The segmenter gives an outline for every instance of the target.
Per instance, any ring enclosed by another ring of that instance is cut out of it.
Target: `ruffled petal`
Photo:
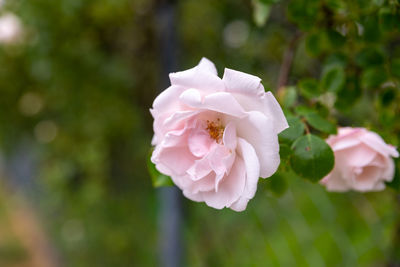
[[[229,122],[226,126],[224,130],[223,137],[223,143],[225,147],[233,151],[236,149],[237,143],[236,126],[234,122]]]
[[[186,70],[180,72],[170,73],[169,77],[172,85],[177,85],[182,86],[186,88],[193,88],[198,89],[204,91],[213,91],[211,92],[220,91],[224,91],[225,87],[223,82],[217,75],[216,69],[212,62],[204,58],[203,58],[197,66],[191,69]]]
[[[199,91],[195,89],[189,89],[182,93],[179,98],[181,102],[190,107],[199,109],[204,110],[210,110],[224,114],[227,114],[236,117],[243,117],[247,115],[241,106],[231,94],[224,92],[219,92],[206,95],[202,100]]]
[[[279,104],[271,92],[267,92],[265,95],[264,104],[265,109],[267,110],[270,118],[271,118],[274,125],[274,129],[276,133],[279,133],[289,127],[285,116],[284,115],[283,111]]]
[[[374,160],[377,155],[377,153],[369,147],[363,144],[360,144],[360,145],[353,147],[337,151],[335,151],[335,156],[341,164],[340,165],[347,168],[347,166],[352,167],[361,167],[365,166],[369,164]]]
[[[242,195],[237,201],[232,204],[230,208],[236,211],[242,211],[246,209],[248,201],[253,198],[256,192],[259,178],[260,169],[260,165],[255,151],[253,147],[247,142],[244,139],[240,138],[238,140],[238,154],[244,161],[246,169],[246,178],[245,187]]]
[[[217,76],[218,75],[217,70],[213,62],[212,62],[208,59],[204,57],[200,60],[200,61],[197,67],[203,71],[208,72]]]
[[[325,185],[327,191],[338,192],[343,192],[347,191],[351,188],[350,187],[345,179],[343,179],[342,175],[338,169],[334,168],[331,172],[330,174],[329,174],[320,181],[321,184]]]
[[[362,169],[362,173],[358,175],[356,175],[353,181],[353,187],[354,189],[362,192],[371,191],[376,191],[377,189],[375,186],[381,177],[382,171],[382,169],[378,167],[374,166],[367,166]]]
[[[224,74],[222,79],[225,84],[226,90],[229,92],[233,92],[248,95],[255,97],[261,97],[264,93],[264,89],[261,84],[261,80],[259,77],[242,72],[234,70],[227,68],[225,68]]]
[[[172,85],[160,93],[156,98],[153,103],[153,107],[150,111],[154,118],[156,118],[161,114],[169,114],[174,111],[179,110],[179,104],[177,100],[179,99],[179,95],[185,90],[184,87],[173,85]]]
[[[389,145],[385,143],[383,139],[377,134],[373,132],[367,131],[369,132],[366,132],[358,138],[362,141],[362,142],[384,156],[387,156],[398,157],[399,155],[398,151],[392,146]]]
[[[272,120],[260,112],[254,111],[248,113],[248,117],[237,122],[237,135],[242,138],[252,145],[256,152],[260,165],[260,177],[265,178],[270,177],[274,173],[275,173],[280,163],[278,136],[277,135],[273,128]]]
[[[201,192],[202,198],[206,203],[209,206],[217,209],[221,209],[225,207],[230,207],[233,203],[239,199],[243,192],[245,184],[245,180],[246,170],[243,160],[241,158],[237,157],[232,167],[231,171],[228,175],[223,178],[220,184],[218,192],[212,190],[207,192]]]

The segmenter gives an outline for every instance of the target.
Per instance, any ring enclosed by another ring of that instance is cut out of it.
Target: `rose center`
[[[210,137],[216,141],[218,144],[222,139],[224,131],[224,128],[219,118],[218,118],[216,122],[207,120],[207,125],[206,129],[208,132]]]

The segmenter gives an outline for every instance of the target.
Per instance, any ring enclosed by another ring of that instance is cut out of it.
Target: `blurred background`
[[[166,72],[186,69],[195,65],[204,56],[215,62],[220,74],[228,67],[260,76],[266,89],[275,92],[282,83],[282,62],[292,55],[290,73],[283,85],[294,85],[303,78],[319,78],[324,65],[333,61],[343,64],[346,89],[340,92],[334,106],[343,125],[364,125],[376,130],[390,143],[399,146],[400,130],[399,114],[400,40],[399,0],[323,0],[273,1],[185,0],[177,1],[133,0],[0,0],[0,266],[156,266],[160,264],[160,194],[154,189],[146,168],[152,134],[152,119],[149,112],[153,99],[165,86]],[[362,194],[352,192],[343,194],[327,193],[322,187],[303,180],[291,173],[278,182],[262,180],[256,196],[241,214],[226,209],[221,211],[182,198],[182,266],[400,266],[400,200],[396,192],[397,182],[383,192]]]

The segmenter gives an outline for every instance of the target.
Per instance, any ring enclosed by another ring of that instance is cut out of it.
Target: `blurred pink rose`
[[[333,150],[335,155],[335,164],[334,169],[320,182],[327,187],[327,191],[345,191],[349,190],[366,191],[377,191],[385,189],[385,182],[393,180],[395,167],[392,157],[400,156],[394,147],[385,143],[383,139],[375,133],[362,128],[353,128],[347,127],[338,129],[338,135],[330,137],[326,140]]]
[[[278,138],[277,134],[289,126],[279,105],[273,95],[269,92],[265,93],[259,77],[226,68],[222,80],[217,75],[217,71],[213,63],[204,57],[197,66],[188,70],[170,74],[171,86],[164,91],[156,98],[150,111],[154,118],[154,136],[152,144],[156,146],[151,159],[159,171],[171,177],[173,181],[183,192],[186,197],[194,201],[203,202],[212,207],[219,209],[228,207],[236,211],[243,211],[246,207],[249,200],[254,197],[259,177],[265,178],[271,176],[277,169],[280,162]]]

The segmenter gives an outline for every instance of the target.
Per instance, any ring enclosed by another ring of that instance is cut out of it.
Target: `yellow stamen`
[[[207,126],[206,130],[207,130],[211,138],[215,140],[216,142],[220,142],[223,136],[224,128],[221,123],[219,118],[218,117],[217,122],[207,120]]]

